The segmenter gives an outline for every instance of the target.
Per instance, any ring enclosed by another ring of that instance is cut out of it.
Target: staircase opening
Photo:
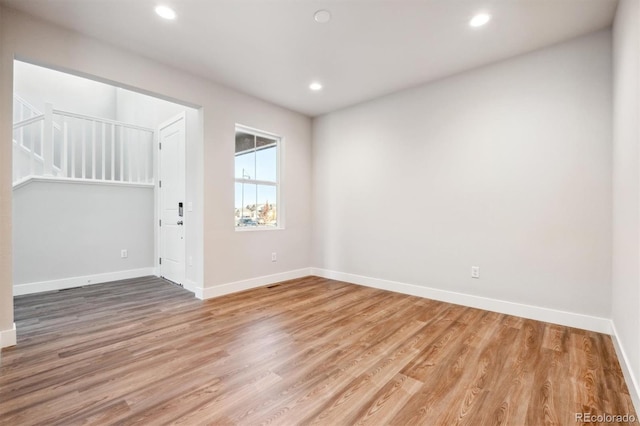
[[[154,185],[153,163],[153,151],[154,129],[102,117],[96,117],[78,112],[55,109],[53,103],[46,102],[42,112],[26,100],[16,91],[14,95],[13,156],[13,186],[18,186],[34,178],[51,178],[122,183],[132,183]]]

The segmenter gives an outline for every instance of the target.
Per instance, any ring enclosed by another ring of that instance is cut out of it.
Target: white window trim
[[[275,186],[276,190],[277,221],[278,225],[274,227],[272,226],[259,225],[254,227],[239,227],[234,225],[235,231],[240,232],[269,231],[277,231],[285,229],[284,220],[284,214],[282,202],[282,193],[281,189],[282,179],[282,173],[281,168],[283,155],[284,137],[276,134],[258,129],[248,126],[236,123],[235,127],[234,136],[238,131],[242,132],[249,133],[258,137],[263,137],[276,140],[276,182],[260,180],[256,180],[239,178],[235,178],[235,164],[234,167],[234,184],[239,183]],[[234,148],[234,159],[236,154]]]

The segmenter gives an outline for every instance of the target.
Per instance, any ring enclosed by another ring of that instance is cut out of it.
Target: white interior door
[[[185,279],[185,213],[185,125],[185,114],[183,113],[159,126],[158,132],[160,148],[158,152],[159,176],[158,188],[159,200],[159,266],[160,276],[182,285]]]

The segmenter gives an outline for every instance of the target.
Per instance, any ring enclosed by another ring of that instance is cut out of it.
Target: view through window
[[[275,228],[279,227],[278,214],[278,192],[279,180],[278,165],[280,139],[279,137],[240,126],[236,126],[235,141],[235,228]]]

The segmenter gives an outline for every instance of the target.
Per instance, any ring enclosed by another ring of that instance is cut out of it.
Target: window
[[[257,228],[280,228],[281,224],[278,217],[279,199],[279,152],[281,141],[280,137],[241,126],[236,126],[235,139],[235,213],[234,217],[236,229]]]

